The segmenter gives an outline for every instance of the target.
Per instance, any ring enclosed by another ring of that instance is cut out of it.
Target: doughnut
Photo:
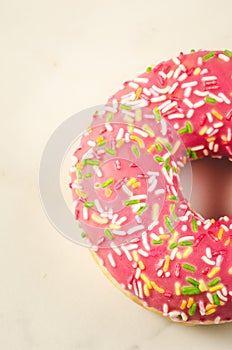
[[[79,145],[74,153],[70,173],[70,184],[74,207],[75,217],[82,229],[82,239],[92,243],[92,254],[104,273],[124,294],[148,310],[156,312],[175,322],[190,325],[203,325],[224,323],[232,321],[232,216],[223,216],[218,219],[206,218],[192,209],[183,191],[180,179],[180,172],[187,162],[205,157],[220,158],[225,157],[232,161],[231,121],[232,115],[232,54],[229,50],[219,51],[193,50],[188,54],[181,53],[176,57],[148,67],[145,72],[134,79],[125,82],[118,92],[107,101],[104,112],[94,114],[92,124],[82,135]]]

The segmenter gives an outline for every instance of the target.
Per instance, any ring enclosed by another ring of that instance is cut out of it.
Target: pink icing
[[[178,170],[184,158],[183,153],[170,154],[169,167],[164,169],[164,162],[157,162],[155,156],[164,157],[168,150],[163,147],[162,151],[148,147],[157,142],[157,137],[149,135],[144,142],[143,155],[147,153],[153,157],[153,162],[145,161],[134,167],[121,162],[121,168],[117,170],[117,163],[110,158],[102,163],[101,170],[100,187],[91,192],[91,186],[87,186],[88,180],[83,181],[83,187],[86,186],[87,198],[83,198],[73,185],[78,184],[76,172],[71,172],[73,200],[76,204],[76,215],[89,236],[98,229],[102,232],[112,223],[112,218],[103,224],[92,220],[91,215],[94,208],[88,208],[88,219],[83,219],[83,203],[90,200],[92,195],[110,203],[115,203],[114,213],[122,207],[123,215],[129,221],[122,224],[122,227],[128,224],[127,230],[140,225],[136,220],[136,216],[130,206],[125,206],[126,196],[120,198],[120,204],[116,203],[118,194],[114,187],[123,177],[128,181],[134,177],[138,181],[138,175],[145,174],[152,163],[161,176],[158,185],[145,201],[149,206],[140,217],[143,227],[126,241],[118,240],[116,246],[111,236],[108,245],[101,246],[101,242],[93,241],[99,245],[96,253],[103,265],[120,286],[138,298],[144,305],[159,311],[174,321],[191,323],[220,322],[232,321],[232,274],[231,251],[232,217],[222,217],[218,220],[204,218],[190,209],[187,201],[183,197],[179,184]],[[207,156],[220,158],[224,156],[232,160],[231,124],[232,108],[231,102],[232,88],[231,76],[232,64],[230,52],[213,51],[199,51],[191,54],[181,54],[176,58],[161,63],[134,79],[125,83],[122,89],[112,96],[109,102],[114,106],[121,102],[123,109],[128,108],[131,113],[140,107],[157,113],[171,125],[182,140],[191,159]],[[92,133],[82,137],[82,147],[75,152],[79,165],[87,150],[86,145],[89,140],[97,140],[101,134],[98,124],[100,118],[96,116],[92,124]],[[140,179],[140,186],[133,189],[133,196],[144,194],[148,194],[149,177]],[[118,126],[113,125],[113,131],[106,131],[103,140],[113,140],[117,135],[123,121],[120,114]],[[129,144],[120,146],[128,154],[130,147],[139,143],[131,138]],[[112,178],[112,172],[114,181],[109,187],[108,197],[102,184]],[[160,185],[166,191],[160,196],[155,197],[155,191]],[[158,203],[158,215],[154,220],[154,203]],[[137,126],[144,131],[144,116]],[[106,119],[102,119],[101,123],[106,124]],[[170,137],[175,139],[175,132]],[[158,130],[158,138],[162,131]],[[154,123],[154,129],[158,126]]]

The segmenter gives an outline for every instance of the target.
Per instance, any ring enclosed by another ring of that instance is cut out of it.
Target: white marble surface
[[[209,1],[111,0],[55,0],[0,0],[0,33],[1,51],[0,60],[1,112],[0,145],[1,149],[0,184],[0,238],[0,348],[6,350],[102,350],[193,349],[207,348],[214,350],[219,348],[230,349],[232,325],[205,327],[186,327],[173,324],[158,316],[149,313],[127,299],[103,276],[86,249],[72,243],[56,232],[49,222],[41,207],[38,186],[38,171],[41,154],[46,142],[53,130],[69,116],[87,107],[102,103],[128,78],[135,76],[151,63],[171,57],[180,51],[195,48],[232,48],[231,15],[232,5],[231,0]]]

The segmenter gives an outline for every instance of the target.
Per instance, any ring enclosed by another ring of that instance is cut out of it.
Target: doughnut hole
[[[190,197],[190,205],[191,209],[199,213],[205,218],[210,218],[218,219],[223,216],[230,216],[232,213],[232,163],[226,158],[219,159],[206,157],[202,159],[193,161],[191,162],[192,168],[192,189]],[[187,175],[185,167],[181,172],[180,176],[182,180],[183,192],[187,191],[186,187],[186,177]]]

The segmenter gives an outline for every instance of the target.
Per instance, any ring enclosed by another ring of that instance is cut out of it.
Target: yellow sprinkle
[[[155,135],[151,128],[146,124],[144,124],[142,128],[142,129],[148,133],[150,135],[148,136],[154,137]]]
[[[216,267],[212,268],[212,269],[207,275],[207,277],[211,279],[212,278],[220,271],[220,267]]]
[[[182,259],[182,255],[181,252],[178,251],[176,255],[177,259],[181,260]]]
[[[139,261],[139,257],[137,251],[133,250],[135,251],[132,251],[132,255],[135,262],[138,262]]]
[[[102,224],[106,224],[108,223],[108,219],[107,218],[103,218],[99,216],[95,213],[94,212],[91,216],[91,217],[93,220],[94,221],[97,223]]]
[[[198,67],[194,70],[193,74],[195,75],[199,75],[201,71],[202,70]]]
[[[117,230],[121,228],[121,225],[111,224],[109,226],[110,229],[114,229]]]
[[[153,146],[152,144],[147,150],[147,152],[152,153],[155,148],[154,144]]]
[[[79,161],[76,166],[77,169],[82,169],[83,167],[83,166]]]
[[[136,178],[133,177],[131,178],[127,181],[127,185],[129,186],[135,183],[136,182]]]
[[[224,287],[222,283],[218,284],[210,288],[209,287],[209,292],[212,293],[217,291],[223,288]]]
[[[100,135],[97,139],[97,143],[99,143],[103,141],[105,139],[101,136]]]
[[[148,286],[145,284],[143,287],[144,292],[145,296],[149,297],[150,296],[150,292]]]
[[[187,308],[191,308],[192,304],[194,303],[194,299],[191,297],[188,299]]]
[[[145,269],[145,267],[144,263],[140,260],[138,263],[140,269],[143,270]]]
[[[218,119],[221,120],[223,120],[223,116],[215,110],[212,110],[212,115]]]
[[[207,131],[209,129],[205,126],[201,128],[199,132],[199,135],[203,136]]]
[[[116,144],[116,148],[120,148],[123,144],[124,143],[124,139],[119,139],[121,140],[118,140]]]
[[[77,193],[79,197],[83,198],[87,198],[87,194],[84,192],[77,189],[76,192]]]
[[[232,267],[230,267],[228,271],[229,274],[232,275]]]
[[[181,286],[179,282],[176,282],[175,285],[175,292],[177,296],[181,295]]]
[[[227,142],[227,137],[224,135],[221,136],[222,141]]]
[[[218,239],[221,240],[224,232],[224,229],[222,228],[220,228],[218,232]]]
[[[212,304],[207,304],[205,308],[206,311],[210,310],[216,307],[216,305]]]
[[[142,139],[136,135],[132,134],[131,136],[130,134],[130,139],[133,140],[134,140],[139,144],[140,148],[144,148],[144,143]]]
[[[151,283],[147,276],[143,273],[142,273],[140,277],[141,277],[141,278],[145,283],[150,290],[152,287]]]
[[[109,188],[108,187],[105,191],[105,195],[108,199],[112,194],[112,190]]]
[[[163,240],[170,238],[170,235],[168,234],[161,234],[163,235],[159,235],[159,237],[162,241]]]
[[[136,183],[132,184],[132,188],[137,188],[141,186],[141,183],[139,182],[134,182]]]
[[[216,308],[213,308],[205,312],[206,315],[210,315],[214,313],[215,311],[216,313]]]
[[[186,300],[182,300],[182,302],[180,308],[182,310],[184,310],[185,309],[187,305],[187,301]]]
[[[204,292],[208,290],[208,289],[204,281],[203,280],[199,280],[199,288],[201,292]]]
[[[193,252],[193,248],[192,247],[188,247],[184,252],[183,254],[183,258],[185,259]]]
[[[136,121],[141,121],[142,119],[142,113],[141,109],[136,109],[135,112],[135,117]]]
[[[135,96],[135,99],[136,101],[139,97],[142,91],[142,88],[141,87],[137,89]]]
[[[210,220],[211,223],[215,223],[215,219],[213,218],[211,219]]]
[[[151,283],[153,289],[157,291],[158,293],[162,294],[166,291],[164,289],[159,287],[153,280]]]
[[[225,241],[224,246],[228,246],[230,243],[230,238],[229,238]]]
[[[164,272],[167,272],[169,267],[170,260],[170,256],[168,255],[165,256],[165,261],[163,269]]]
[[[176,230],[171,237],[171,238],[168,243],[170,244],[168,245],[171,245],[176,242],[176,241],[178,237],[178,233]]]

